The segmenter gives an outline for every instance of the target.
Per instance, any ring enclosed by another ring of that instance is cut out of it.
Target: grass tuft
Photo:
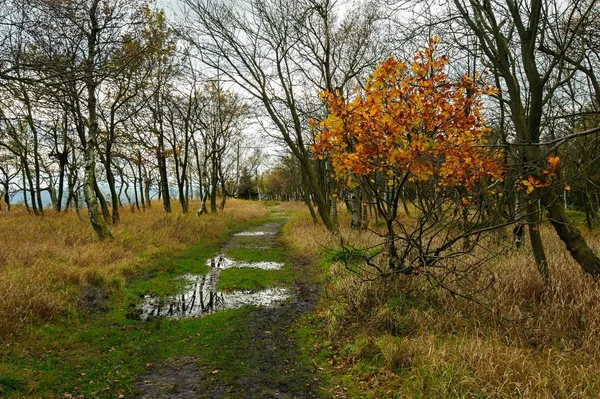
[[[279,270],[268,270],[249,268],[231,268],[221,271],[217,287],[218,291],[226,291],[245,290],[256,291],[271,287],[286,286],[292,283],[292,276],[289,267]]]
[[[0,373],[0,394],[5,393],[7,394],[13,392],[17,392],[22,390],[24,384],[20,379],[13,377]]]

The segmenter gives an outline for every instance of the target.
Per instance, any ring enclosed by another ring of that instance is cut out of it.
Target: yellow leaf
[[[555,171],[556,170],[557,170],[560,164],[560,157],[558,156],[550,156],[550,155],[546,157],[546,159],[551,169]]]

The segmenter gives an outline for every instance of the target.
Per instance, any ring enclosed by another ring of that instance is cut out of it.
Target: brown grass
[[[68,307],[76,305],[82,287],[92,285],[109,289],[121,286],[124,281],[124,275],[143,263],[141,255],[148,259],[160,253],[180,250],[202,240],[215,240],[234,222],[239,222],[265,216],[268,212],[265,206],[243,201],[228,201],[225,212],[214,215],[196,216],[194,212],[184,215],[176,208],[172,214],[165,214],[158,202],[148,211],[132,213],[128,210],[121,211],[122,222],[112,229],[115,239],[100,242],[95,236],[88,221],[79,221],[74,212],[60,213],[49,211],[42,217],[30,216],[22,209],[16,207],[9,214],[1,213],[0,218],[0,296],[0,336],[5,336],[38,321],[51,319],[65,311]],[[198,205],[191,203],[191,209]]]
[[[319,313],[330,339],[338,343],[343,357],[341,374],[355,374],[357,378],[340,378],[360,387],[358,397],[490,397],[563,398],[600,397],[600,285],[587,276],[573,260],[550,227],[544,227],[542,231],[546,250],[551,267],[551,284],[545,289],[536,269],[529,249],[509,252],[487,264],[496,282],[478,298],[496,311],[490,312],[472,301],[453,297],[446,291],[426,290],[427,285],[422,277],[412,277],[412,287],[423,287],[420,294],[406,294],[406,278],[394,282],[366,281],[340,264],[332,264],[327,271],[328,280]],[[334,248],[340,244],[320,226],[314,226],[306,212],[290,223],[290,245],[300,253],[323,254],[325,247]],[[379,238],[369,233],[363,235],[343,228],[342,235],[347,241],[365,246],[374,245]],[[590,234],[587,242],[600,254],[600,239]],[[341,226],[349,226],[344,219]]]

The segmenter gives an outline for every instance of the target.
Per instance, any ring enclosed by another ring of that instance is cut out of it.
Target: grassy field
[[[112,229],[115,239],[101,242],[97,240],[88,222],[79,220],[74,212],[56,214],[49,210],[44,217],[32,217],[23,210],[18,208],[8,214],[2,213],[0,217],[0,229],[3,233],[0,239],[0,331],[0,337],[6,339],[12,334],[25,332],[29,327],[72,312],[80,304],[82,289],[95,286],[107,294],[121,289],[127,277],[139,274],[161,254],[179,251],[199,242],[214,243],[224,236],[234,224],[266,216],[268,212],[267,207],[231,200],[223,214],[197,217],[194,213],[183,215],[176,208],[172,214],[166,214],[158,204],[142,213],[122,212],[122,222]],[[185,261],[173,261],[168,267],[186,269]]]
[[[311,257],[322,273],[324,291],[317,312],[298,326],[299,335],[320,366],[331,375],[333,389],[331,394],[356,398],[509,398],[600,397],[600,286],[580,270],[549,226],[543,226],[542,232],[550,265],[551,283],[546,289],[538,274],[529,249],[513,250],[490,262],[487,269],[493,276],[493,284],[477,298],[490,307],[491,311],[473,301],[454,297],[448,291],[431,289],[423,277],[413,276],[410,284],[405,279],[368,281],[339,262],[340,239],[330,236],[322,226],[314,225],[306,211],[298,210],[299,214],[288,226],[287,235],[288,243],[296,253]],[[345,243],[364,248],[377,244],[378,236],[368,233],[360,234],[343,227],[341,232]],[[591,246],[600,254],[600,238],[587,232],[586,237]],[[340,225],[349,226],[348,220],[343,219]]]

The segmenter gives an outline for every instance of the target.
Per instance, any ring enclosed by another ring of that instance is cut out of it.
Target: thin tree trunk
[[[25,171],[24,167],[22,167],[22,171],[23,199],[25,207],[28,213],[30,213],[30,209],[27,198],[27,187]]]
[[[41,194],[41,183],[40,185],[41,173],[39,151],[39,144],[38,131],[33,118],[31,103],[29,95],[26,89],[21,84],[23,100],[27,110],[27,121],[33,135],[33,151],[34,163],[35,185],[35,191],[36,195],[32,197],[32,204],[38,203],[34,207],[39,213],[43,215],[43,206]]]
[[[299,159],[301,167],[305,175],[307,184],[311,189],[318,212],[321,219],[329,231],[336,234],[339,232],[339,228],[334,222],[329,212],[330,212],[326,199],[319,187],[318,178],[315,170],[307,156],[304,156]]]
[[[528,230],[530,238],[530,242],[535,261],[539,272],[545,284],[548,284],[549,278],[548,264],[540,232],[540,211],[536,203],[532,203],[526,207],[527,214]]]
[[[107,201],[106,200],[98,185],[97,180],[94,180],[94,191],[100,205],[101,211],[106,223],[110,223],[111,219],[110,212]]]
[[[112,131],[109,136],[106,145],[104,164],[106,172],[107,181],[109,188],[111,198],[112,206],[112,223],[116,225],[120,222],[119,206],[120,206],[119,196],[116,189],[116,183],[113,171],[112,170],[112,143],[114,135],[114,131]],[[114,129],[114,116],[111,112],[111,129],[115,130]]]
[[[312,218],[314,224],[318,223],[318,219],[313,206],[310,196],[310,190],[306,181],[305,175],[301,173],[302,189],[302,196],[305,203],[308,208]]]
[[[94,75],[97,50],[97,42],[100,29],[97,17],[99,1],[95,0],[91,3],[89,13],[90,21],[90,32],[88,35],[88,53],[85,62],[85,72],[84,81],[87,89],[88,131],[88,137],[84,144],[85,174],[83,188],[85,200],[88,208],[88,213],[91,224],[98,237],[103,239],[112,237],[105,220],[101,217],[98,208],[98,202],[95,193],[95,189],[97,185],[95,173],[96,161],[96,153],[98,130],[97,101],[96,92],[98,84]]]
[[[362,225],[362,204],[360,196],[360,191],[361,189],[360,186],[351,190],[351,197],[348,203],[350,205],[351,219],[351,229],[361,229]]]
[[[59,169],[58,188],[57,197],[55,207],[56,212],[61,212],[64,192],[64,182],[65,176],[66,164],[62,162],[62,159],[59,164]]]
[[[149,208],[153,207],[152,206],[152,200],[150,194],[151,184],[151,180],[148,173],[146,171],[144,175],[145,177],[144,192],[146,200],[146,206]]]
[[[216,150],[217,149],[213,148],[213,155],[211,158],[211,165],[212,165],[210,181],[210,207],[211,213],[216,213],[217,211],[216,197],[217,193],[218,178],[216,154]]]

